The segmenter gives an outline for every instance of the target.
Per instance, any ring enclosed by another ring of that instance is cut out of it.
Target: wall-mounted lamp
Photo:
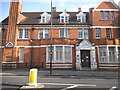
[[[76,43],[75,46],[79,46],[79,43]]]

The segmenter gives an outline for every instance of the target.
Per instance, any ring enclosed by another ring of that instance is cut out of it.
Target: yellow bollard
[[[30,70],[29,83],[30,86],[35,86],[36,88],[37,84],[37,69],[34,68]]]

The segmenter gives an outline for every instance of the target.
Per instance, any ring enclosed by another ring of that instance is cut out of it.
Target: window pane
[[[83,38],[83,31],[84,30],[80,29],[78,31],[78,38],[82,38],[81,39]]]
[[[48,30],[45,30],[45,38],[48,38]]]
[[[109,47],[109,62],[115,62],[115,47]]]
[[[42,39],[43,39],[43,30],[39,30],[39,38]]]
[[[67,29],[65,31],[65,37],[69,38],[69,35],[70,31],[71,30]]]
[[[62,53],[63,49],[63,47],[61,46],[57,46],[56,49],[56,59],[57,61],[61,61],[63,57]]]
[[[111,38],[111,30],[112,29],[108,28],[106,30],[106,36],[107,38]]]
[[[118,60],[120,63],[120,47],[118,47]]]
[[[88,39],[88,29],[84,29],[84,39]]]
[[[102,64],[103,61],[103,63],[107,62],[106,49],[106,47],[99,47],[99,60]]]
[[[23,30],[20,30],[19,33],[19,38],[24,38],[22,37],[23,35]]]
[[[20,48],[20,51],[19,62],[24,62],[24,48]]]
[[[53,50],[54,52],[54,47],[50,48],[52,47],[48,47],[48,61],[50,61],[51,57],[51,48],[52,50],[52,60],[54,60],[54,54]]]
[[[67,46],[65,46],[65,53],[64,51],[65,55],[65,62],[71,62],[71,47]]]
[[[61,38],[64,37],[64,29],[61,29],[60,32],[60,36]]]
[[[100,28],[96,28],[96,38],[100,38]]]
[[[106,20],[110,20],[110,12],[107,11],[106,14]]]
[[[28,38],[28,30],[24,30],[25,32],[24,38]]]
[[[114,12],[111,12],[111,19],[114,20]]]
[[[118,38],[120,38],[120,28],[118,28],[117,31]]]
[[[103,20],[104,18],[104,14],[102,10],[100,13],[100,20]]]

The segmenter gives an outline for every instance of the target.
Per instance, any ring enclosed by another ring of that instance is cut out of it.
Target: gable
[[[118,9],[114,2],[109,2],[111,1],[108,2],[104,1],[100,3],[96,9]]]
[[[92,44],[87,40],[84,40],[80,43],[79,48],[82,49],[91,49],[92,48]]]
[[[15,45],[11,42],[10,42],[5,46],[9,48],[15,47],[13,46]]]

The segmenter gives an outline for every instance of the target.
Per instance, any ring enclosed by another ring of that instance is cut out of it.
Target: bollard
[[[35,68],[31,69],[30,69],[29,82],[29,86],[33,86],[36,87],[37,85],[37,71],[39,71]]]

